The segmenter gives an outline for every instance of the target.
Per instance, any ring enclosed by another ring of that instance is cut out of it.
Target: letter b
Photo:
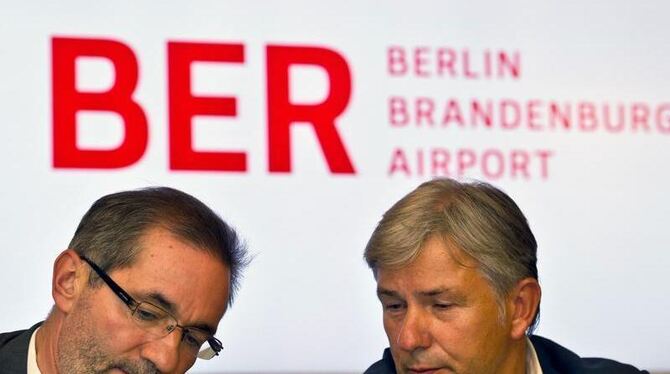
[[[139,104],[131,98],[138,79],[138,65],[135,55],[129,47],[117,41],[97,39],[81,39],[53,37],[52,42],[52,66],[53,134],[53,165],[57,168],[118,168],[128,166],[138,161],[145,152],[148,136],[148,128],[146,116]],[[83,110],[113,112],[118,113],[123,120],[125,133],[122,143],[116,149],[106,150],[82,149],[77,146],[77,132],[76,113]],[[115,72],[115,79],[111,88],[104,92],[81,92],[76,89],[76,58],[83,56],[107,58],[112,64]]]

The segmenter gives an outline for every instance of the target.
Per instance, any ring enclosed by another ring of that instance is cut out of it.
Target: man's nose
[[[431,335],[429,327],[429,318],[420,310],[409,308],[404,318],[399,332],[397,338],[397,343],[400,348],[406,351],[413,351],[420,348],[428,348],[431,343]]]
[[[177,329],[171,333],[162,338],[152,340],[145,343],[142,347],[141,354],[143,358],[152,362],[161,373],[174,372],[179,361],[180,355],[181,331]]]

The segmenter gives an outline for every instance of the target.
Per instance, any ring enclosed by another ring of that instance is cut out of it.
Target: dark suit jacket
[[[27,359],[30,340],[33,333],[42,323],[38,323],[27,330],[23,330],[0,334],[0,373],[5,374],[27,374]]]
[[[547,339],[537,336],[530,336],[530,339],[537,354],[543,374],[629,374],[648,373],[645,371],[641,371],[630,365],[620,363],[612,360],[599,358],[582,358],[569,350]],[[395,368],[390,350],[386,348],[382,359],[374,364],[366,370],[364,374],[396,374]]]
[[[535,349],[544,374],[574,373],[595,374],[623,374],[648,373],[645,371],[641,371],[630,365],[617,362],[613,360],[598,358],[581,358],[573,352],[548,339],[537,336],[530,336],[530,339]]]

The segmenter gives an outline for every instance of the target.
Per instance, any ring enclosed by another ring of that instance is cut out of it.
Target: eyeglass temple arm
[[[210,337],[212,338],[208,339],[208,342],[214,351],[216,356],[218,356],[218,354],[222,349],[223,348],[222,344],[219,340],[214,337]]]
[[[134,299],[111,279],[106,273],[106,272],[96,265],[96,264],[86,257],[82,255],[79,255],[81,259],[88,263],[91,267],[107,284],[124,302],[124,303],[130,307],[134,307],[137,303]],[[222,344],[219,340],[214,337],[212,337],[207,340],[216,356],[223,349]]]
[[[81,259],[88,263],[92,268],[107,284],[122,300],[125,304],[131,307],[135,306],[137,303],[134,299],[111,279],[106,273],[106,272],[99,267],[93,262],[83,255],[79,255]]]

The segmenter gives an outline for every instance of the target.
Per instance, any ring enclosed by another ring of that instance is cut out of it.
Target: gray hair
[[[82,218],[68,247],[81,255],[86,256],[107,272],[131,266],[142,249],[140,243],[141,238],[151,229],[158,227],[165,229],[176,237],[217,258],[229,268],[230,277],[228,305],[231,305],[238,289],[242,270],[249,262],[245,246],[241,242],[236,232],[206,205],[194,197],[181,191],[166,187],[154,187],[120,192],[104,196],[96,201]],[[89,284],[94,287],[100,284],[100,279],[92,274]]]
[[[503,298],[511,291],[518,281],[528,277],[538,279],[536,250],[537,243],[525,217],[514,201],[504,192],[485,182],[463,183],[445,178],[425,182],[397,202],[385,213],[375,229],[365,249],[364,258],[375,274],[378,268],[400,268],[412,262],[420,253],[426,240],[437,235],[445,241],[450,241],[466,254],[477,262],[479,271],[492,287],[501,306]],[[528,330],[530,334],[537,324],[539,315],[539,307]]]

